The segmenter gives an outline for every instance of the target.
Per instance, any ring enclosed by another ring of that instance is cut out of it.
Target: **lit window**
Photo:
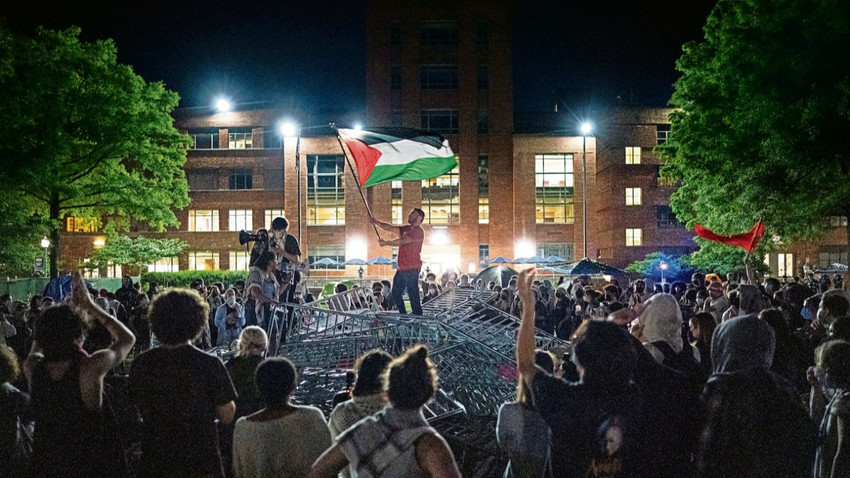
[[[847,252],[840,252],[824,251],[822,250],[819,254],[819,262],[818,264],[820,269],[828,269],[832,268],[832,264],[837,263],[847,265],[848,263],[848,256]]]
[[[252,215],[253,211],[249,209],[247,210],[229,210],[229,230],[232,231],[242,231],[240,230],[252,231],[253,227]]]
[[[544,258],[552,256],[557,256],[567,261],[573,261],[573,249],[574,245],[571,243],[542,243],[537,245],[537,255]]]
[[[630,206],[641,205],[641,188],[625,188],[626,201],[625,205]]]
[[[489,250],[489,244],[479,244],[479,264],[483,269],[489,266],[490,255]]]
[[[780,277],[784,277],[793,276],[793,272],[794,268],[793,263],[793,254],[787,253],[778,253],[777,256],[777,275]]]
[[[229,149],[250,149],[253,147],[252,138],[252,133],[245,132],[243,133],[229,133]]]
[[[188,230],[191,232],[215,232],[219,231],[219,210],[189,210],[189,219]]]
[[[537,223],[574,223],[574,191],[573,154],[537,154],[535,158],[535,181],[536,193],[535,206]]]
[[[488,155],[479,155],[478,160],[478,186],[479,212],[478,216],[480,225],[489,223],[489,160]]]
[[[345,225],[344,157],[340,155],[308,155],[307,160],[307,225]]]
[[[95,219],[91,219],[78,217],[66,217],[66,232],[88,233],[97,232],[97,222]]]
[[[219,270],[219,254],[208,251],[193,251],[189,253],[189,270]]]
[[[391,181],[391,194],[392,224],[399,224],[406,222],[403,217],[403,181]]]
[[[625,148],[625,163],[630,165],[635,164],[641,164],[641,147],[636,147],[630,146]]]
[[[829,216],[829,225],[834,228],[839,227],[847,227],[847,216]]]
[[[308,247],[308,262],[311,264],[322,259],[327,258],[340,262],[345,262],[345,245],[317,245]],[[311,266],[311,269],[338,270],[344,270],[346,266],[340,265],[317,265],[315,266]]]
[[[422,208],[425,213],[424,224],[456,224],[460,222],[459,172],[459,168],[457,165],[454,169],[439,177],[422,181]]]
[[[238,169],[235,169],[230,172],[229,179],[229,189],[235,189],[239,190],[248,189],[252,189],[253,185],[253,171],[249,168],[242,168]]]
[[[175,272],[179,271],[178,260],[179,259],[175,256],[169,257],[162,258],[152,264],[147,264],[147,272]]]
[[[458,117],[458,110],[421,110],[421,128],[432,132],[446,134],[455,134],[459,132]]]
[[[458,69],[457,65],[424,65],[420,67],[420,85],[422,89],[456,89],[458,86]]]
[[[626,246],[630,247],[635,246],[642,246],[642,229],[638,228],[626,228]]]
[[[284,209],[266,209],[264,212],[264,228],[271,231],[271,226],[274,219],[278,217],[285,217]]]
[[[229,251],[229,270],[242,271],[249,270],[250,252],[245,250],[238,251]]]
[[[93,269],[85,267],[85,265],[91,262],[89,258],[85,258],[83,261],[84,266],[83,267],[83,277],[87,279],[96,279],[100,277],[99,269]]]

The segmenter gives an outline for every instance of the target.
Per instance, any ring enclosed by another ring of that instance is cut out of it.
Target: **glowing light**
[[[346,245],[346,258],[350,259],[354,259],[354,258],[366,260],[367,256],[367,245],[364,239],[360,237],[352,237],[347,240]]]
[[[292,137],[296,135],[296,127],[294,123],[288,122],[280,122],[278,128],[279,134],[285,137]]]
[[[433,230],[430,236],[431,238],[431,243],[435,245],[444,245],[449,244],[449,238],[445,230]]]
[[[362,131],[362,125],[358,123],[354,125],[354,130],[357,131]]]
[[[49,240],[45,236],[40,242],[41,247],[47,249],[50,245],[51,244]]]
[[[93,242],[94,247],[101,247],[105,246],[105,239],[103,238],[96,238]]]
[[[592,131],[592,124],[589,122],[585,122],[581,124],[580,129],[582,134],[586,136],[587,135],[589,135]]]
[[[534,256],[536,252],[536,248],[535,243],[527,239],[518,240],[515,244],[515,258],[524,257],[530,257]]]
[[[468,265],[468,272],[471,273],[475,273],[476,271],[476,265],[474,262],[470,262]]]
[[[662,261],[659,266],[661,270],[666,270],[668,269],[668,265],[666,262]]]
[[[221,113],[230,111],[232,107],[231,103],[228,99],[224,98],[218,98],[215,102],[216,109]]]

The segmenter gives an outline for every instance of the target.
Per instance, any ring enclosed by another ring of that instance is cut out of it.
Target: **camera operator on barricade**
[[[288,220],[283,217],[277,217],[272,222],[272,227],[271,236],[269,242],[269,250],[274,252],[282,275],[278,277],[281,284],[290,284],[285,293],[285,302],[293,302],[293,297],[295,292],[295,288],[299,283],[301,279],[301,275],[299,269],[303,267],[301,263],[301,251],[297,239],[292,235],[287,232],[289,224]]]

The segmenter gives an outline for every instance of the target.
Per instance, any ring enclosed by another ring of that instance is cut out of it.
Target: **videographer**
[[[288,220],[283,217],[277,217],[272,222],[272,232],[269,244],[269,250],[274,252],[282,274],[278,277],[282,283],[290,283],[291,285],[286,291],[284,301],[289,303],[293,302],[295,288],[294,286],[299,284],[302,276],[295,266],[300,265],[301,257],[301,251],[297,239],[292,235],[287,232],[289,224]]]

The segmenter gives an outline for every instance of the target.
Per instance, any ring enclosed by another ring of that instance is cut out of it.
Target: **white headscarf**
[[[672,294],[658,293],[649,298],[646,303],[646,307],[639,317],[639,321],[644,327],[643,333],[647,342],[664,341],[668,343],[677,354],[681,352],[684,346],[681,333],[683,321],[682,314],[678,302]],[[658,362],[663,361],[663,353],[656,357],[653,346],[649,348]]]

